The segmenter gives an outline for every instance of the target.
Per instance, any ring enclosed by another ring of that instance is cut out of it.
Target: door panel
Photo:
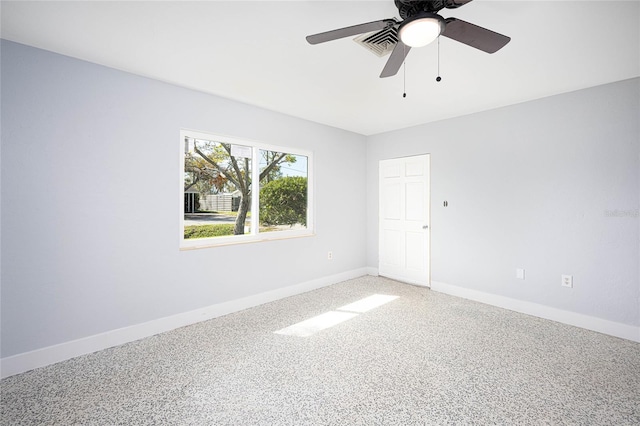
[[[425,262],[427,261],[423,243],[424,239],[423,233],[417,232],[406,232],[406,268],[415,271],[421,271],[425,266]]]
[[[406,171],[405,176],[422,176],[425,174],[425,170],[423,162],[417,159],[416,160],[412,160],[408,159],[405,164]]]
[[[389,182],[389,179],[387,179],[388,185],[385,186],[384,190],[385,192],[383,197],[384,201],[382,210],[383,214],[383,218],[387,220],[399,220],[402,218],[401,203],[401,194],[400,196],[401,187],[400,183]]]
[[[406,208],[405,219],[409,221],[415,221],[422,222],[425,217],[425,210],[424,212],[425,201],[423,197],[424,191],[424,184],[421,182],[410,182],[405,185],[406,191],[406,198],[405,202]]]
[[[386,163],[388,164],[381,165],[380,171],[382,175],[386,178],[395,177],[400,177],[401,164],[397,163]]]
[[[430,281],[429,242],[430,233],[429,224],[429,155],[418,156],[379,161],[379,274],[388,277],[415,284],[429,286]]]
[[[383,248],[384,252],[384,256],[388,265],[395,267],[400,267],[402,264],[401,252],[403,251],[403,245],[402,236],[400,231],[388,229],[384,231],[384,236],[385,244]]]

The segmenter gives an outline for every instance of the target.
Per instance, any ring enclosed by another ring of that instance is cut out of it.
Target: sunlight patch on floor
[[[367,297],[337,309],[339,311],[347,311],[352,312],[363,313],[378,307],[398,298],[399,296],[376,294]]]
[[[330,311],[280,330],[275,332],[276,334],[291,335],[305,337],[312,335],[319,331],[332,327],[340,323],[348,320],[358,315],[357,313],[344,312]]]
[[[325,329],[329,328],[383,305],[398,298],[399,296],[375,294],[341,307],[334,311],[330,311],[274,332],[276,334],[307,337]]]

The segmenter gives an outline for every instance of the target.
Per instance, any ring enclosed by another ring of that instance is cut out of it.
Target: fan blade
[[[381,78],[389,77],[397,74],[397,73],[404,61],[411,48],[410,46],[405,46],[399,39],[391,54],[385,66],[380,75],[380,79]]]
[[[312,45],[347,37],[384,29],[394,25],[397,23],[394,19],[385,19],[377,21],[361,24],[334,30],[307,36],[306,39]]]
[[[445,29],[442,34],[444,36],[488,53],[494,53],[506,45],[511,39],[511,38],[465,21],[454,18],[447,18]]]

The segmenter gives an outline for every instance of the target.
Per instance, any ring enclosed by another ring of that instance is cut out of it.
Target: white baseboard
[[[366,268],[367,275],[374,276],[378,276],[379,274],[378,268],[376,267],[366,267],[365,270]]]
[[[640,343],[640,327],[615,322],[533,303],[456,286],[440,282],[432,281],[431,286],[432,290],[467,299],[518,312],[558,322],[590,330]]]
[[[123,344],[192,324],[211,319],[291,296],[314,290],[368,274],[367,267],[349,271],[254,295],[146,322],[55,345],[0,359],[0,376],[3,378],[94,352]]]

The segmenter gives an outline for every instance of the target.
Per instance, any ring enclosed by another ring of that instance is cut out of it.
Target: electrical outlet
[[[564,287],[567,287],[572,288],[573,286],[573,279],[572,275],[562,275],[562,281],[561,285]]]
[[[523,269],[519,268],[517,269],[516,270],[516,278],[523,280],[525,279],[525,270]]]
[[[327,258],[328,260],[332,260],[333,259],[333,255],[332,251],[328,251]]]

